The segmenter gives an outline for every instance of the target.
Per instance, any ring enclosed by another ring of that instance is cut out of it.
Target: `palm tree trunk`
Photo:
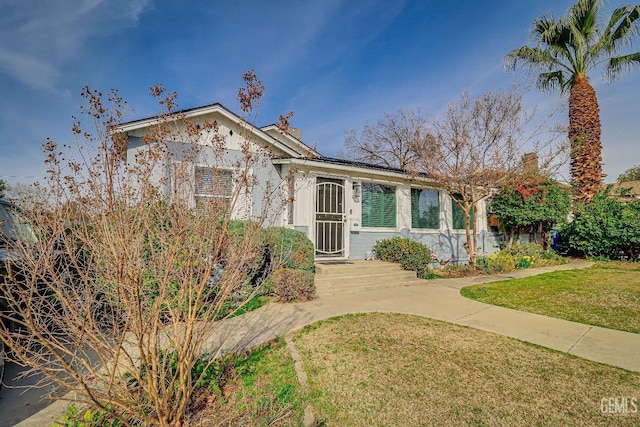
[[[569,96],[569,137],[571,145],[571,182],[577,193],[575,197],[577,201],[588,201],[601,189],[603,178],[602,170],[601,141],[601,128],[598,103],[595,91],[585,76],[578,76]]]

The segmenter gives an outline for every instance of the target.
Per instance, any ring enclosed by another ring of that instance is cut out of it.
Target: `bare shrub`
[[[279,268],[273,272],[268,281],[268,286],[272,287],[274,293],[280,302],[302,302],[311,300],[315,295],[314,273],[306,270],[283,268]]]
[[[15,264],[24,274],[8,278],[0,296],[8,300],[12,311],[1,313],[3,324],[19,326],[12,333],[6,325],[0,331],[0,339],[12,349],[11,358],[32,368],[27,374],[42,373],[44,382],[53,382],[74,395],[79,403],[122,419],[123,425],[181,425],[202,375],[192,369],[205,353],[211,354],[211,364],[221,348],[205,348],[206,337],[219,329],[219,319],[227,316],[228,300],[249,301],[256,293],[246,266],[254,265],[263,252],[260,230],[279,206],[281,190],[271,180],[258,182],[254,171],[269,162],[269,153],[252,142],[252,126],[246,121],[240,124],[240,146],[232,152],[215,121],[193,121],[176,111],[176,95],[156,86],[150,89],[163,111],[139,140],[140,146],[134,156],[126,150],[131,141],[120,125],[128,107],[113,90],[107,97],[86,87],[81,95],[87,101],[73,127],[76,143],[60,147],[51,139],[44,142],[48,175],[49,207],[32,213],[40,237],[35,243],[7,242],[17,255]],[[264,88],[252,72],[245,75],[247,85],[240,93],[244,113],[248,116],[257,110]],[[207,173],[205,193],[211,196],[197,200],[194,174]],[[229,235],[233,217],[248,218],[242,234]],[[265,202],[260,210],[251,205],[252,195],[259,188]],[[208,165],[212,168],[198,170],[194,165]],[[231,170],[233,175],[222,175],[222,170]]]

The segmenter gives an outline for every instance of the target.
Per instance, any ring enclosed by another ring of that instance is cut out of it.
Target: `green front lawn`
[[[640,333],[640,265],[636,263],[614,262],[600,262],[588,269],[580,270],[558,271],[528,278],[504,281],[466,287],[460,291],[463,296],[486,303],[597,326],[636,333]]]
[[[426,318],[397,314],[373,313],[362,315],[348,315],[312,325],[296,335],[294,341],[304,363],[311,389],[311,401],[318,419],[327,426],[508,426],[639,425],[640,413],[614,415],[603,413],[602,405],[611,397],[639,398],[640,374],[590,361],[495,334]]]

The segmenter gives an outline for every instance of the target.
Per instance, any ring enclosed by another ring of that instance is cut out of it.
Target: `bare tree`
[[[523,91],[514,89],[504,92],[488,92],[473,100],[468,93],[464,93],[459,101],[450,104],[442,116],[433,121],[431,128],[431,135],[427,146],[419,150],[420,169],[451,195],[453,201],[464,213],[466,237],[465,247],[469,255],[470,263],[474,264],[478,254],[477,229],[477,215],[479,203],[491,197],[496,189],[521,172],[523,147],[531,139],[524,134],[533,117],[525,112],[522,105]]]
[[[346,154],[342,155],[353,160],[365,162],[392,168],[397,168],[406,170],[415,168],[419,157],[417,153],[427,140],[428,134],[427,119],[417,111],[400,109],[395,114],[385,113],[383,118],[379,119],[376,125],[371,125],[367,122],[360,133],[352,130],[346,132],[345,146]]]
[[[240,236],[230,234],[231,219],[257,185],[263,186],[265,204],[271,201],[277,206],[281,189],[256,180],[250,171],[269,158],[269,153],[253,144],[250,125],[241,126],[242,142],[238,155],[230,157],[216,122],[193,123],[175,111],[177,97],[158,86],[151,89],[163,108],[134,161],[123,162],[128,139],[117,131],[127,105],[112,91],[107,102],[101,93],[84,88],[83,95],[87,104],[73,128],[78,141],[62,148],[49,139],[44,145],[49,173],[49,210],[33,220],[39,229],[37,241],[24,242],[18,239],[6,242],[17,255],[20,274],[9,275],[0,293],[12,309],[0,313],[0,339],[12,350],[10,358],[44,375],[43,381],[55,382],[83,404],[119,418],[123,425],[180,425],[207,368],[194,372],[193,367],[207,354],[206,365],[214,364],[221,347],[207,347],[207,337],[220,328],[219,320],[231,315],[257,292],[250,273],[261,255],[262,244],[257,235],[268,210],[266,206],[246,223]],[[190,202],[194,194],[193,166],[195,162],[234,170],[231,181],[212,172],[206,181],[212,197],[198,203],[196,212]],[[241,100],[247,115],[256,107],[264,88],[253,74],[248,74]],[[157,172],[171,170],[169,177]]]

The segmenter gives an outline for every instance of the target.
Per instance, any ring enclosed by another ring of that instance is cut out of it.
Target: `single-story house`
[[[291,128],[284,134],[275,124],[259,128],[247,123],[238,115],[218,103],[180,112],[182,116],[195,123],[215,122],[219,135],[224,136],[225,161],[212,164],[205,159],[192,161],[194,186],[193,205],[198,203],[199,180],[212,175],[206,170],[214,168],[218,177],[228,176],[232,182],[234,160],[244,156],[241,139],[248,129],[256,151],[267,149],[270,159],[251,170],[259,183],[275,178],[292,200],[272,215],[269,222],[304,232],[315,245],[315,254],[318,259],[364,259],[372,255],[372,249],[377,240],[395,236],[407,237],[423,243],[442,260],[452,259],[463,262],[469,258],[463,246],[466,240],[462,212],[452,200],[450,195],[439,189],[438,183],[402,170],[357,162],[325,157],[302,142],[300,130]],[[138,153],[149,148],[143,139],[158,121],[157,116],[125,123],[116,128],[128,138],[126,160],[129,165],[135,164]],[[481,203],[476,213],[480,254],[497,251],[498,234],[488,226],[485,204]],[[249,218],[261,209],[261,203],[267,191],[259,188],[251,192],[250,198],[233,215],[240,219]],[[153,178],[161,192],[166,190],[171,177],[171,161],[156,165]],[[185,141],[172,141],[177,147]]]

